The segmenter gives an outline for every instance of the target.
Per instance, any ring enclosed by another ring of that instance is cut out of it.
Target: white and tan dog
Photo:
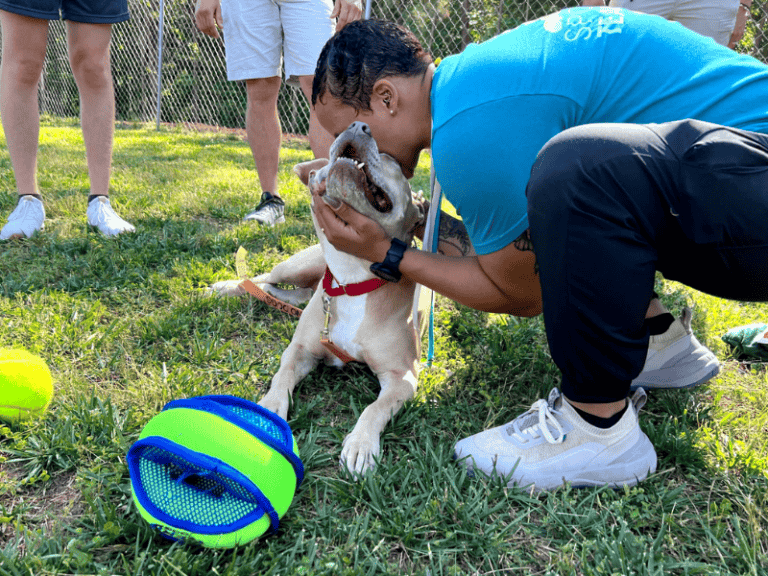
[[[336,250],[328,241],[312,216],[320,244],[304,250],[253,281],[261,289],[279,299],[293,304],[306,300],[320,277],[325,277],[301,315],[291,343],[282,355],[280,368],[273,378],[270,389],[259,403],[286,419],[294,386],[321,362],[340,367],[345,364],[330,348],[341,349],[340,356],[367,364],[379,379],[381,390],[378,398],[363,411],[354,428],[344,439],[340,463],[354,473],[363,473],[374,465],[374,459],[380,452],[380,435],[388,421],[416,391],[420,352],[420,336],[412,316],[415,284],[404,276],[398,283],[383,282],[380,287],[360,295],[335,294],[341,285],[348,294],[367,289],[377,278],[369,269],[369,262]],[[422,223],[425,215],[422,205],[414,200],[410,187],[397,162],[388,155],[380,153],[366,125],[357,121],[336,139],[330,150],[330,161],[320,170],[307,172],[312,163],[297,166],[296,171],[314,191],[325,180],[326,188],[323,198],[330,197],[346,202],[358,211],[376,220],[390,235],[410,244],[416,227]],[[245,293],[238,280],[216,283],[211,290],[221,295],[237,295]],[[281,290],[276,284],[298,285],[299,290]]]

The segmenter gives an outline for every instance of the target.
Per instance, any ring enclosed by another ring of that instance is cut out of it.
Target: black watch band
[[[392,238],[391,245],[383,262],[371,264],[370,269],[375,275],[383,279],[394,283],[398,282],[402,275],[399,269],[400,263],[407,248],[407,244],[396,238]]]

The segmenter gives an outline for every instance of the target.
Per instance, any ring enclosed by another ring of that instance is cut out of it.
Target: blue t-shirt
[[[602,122],[655,123],[692,118],[768,134],[768,66],[751,57],[741,55],[662,17],[611,8],[571,8],[522,25],[481,44],[470,44],[462,53],[444,59],[435,72],[431,94],[432,118],[432,154],[437,177],[448,200],[457,208],[478,254],[492,253],[512,243],[528,227],[525,190],[536,155],[549,139],[571,126]]]

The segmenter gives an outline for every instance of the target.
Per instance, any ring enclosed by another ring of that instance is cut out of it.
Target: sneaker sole
[[[663,365],[655,369],[641,372],[631,384],[629,390],[633,391],[641,387],[647,389],[684,389],[698,386],[706,382],[718,374],[720,370],[720,363],[714,354],[705,347],[693,336],[689,335],[687,339],[688,345],[679,346],[685,342],[677,342],[674,346],[679,347],[679,351],[667,359]]]
[[[44,226],[42,226],[42,227],[34,231],[32,235],[28,236],[22,232],[10,235],[8,238],[2,240],[18,240],[30,238],[36,233],[44,230]]]
[[[626,453],[631,454],[644,454],[640,461],[619,463],[601,467],[593,472],[584,472],[579,476],[566,480],[572,488],[588,488],[608,486],[615,489],[634,486],[656,472],[658,460],[655,450],[647,435],[641,432],[639,439]],[[565,479],[550,478],[550,480],[527,486],[535,493],[554,490],[565,486]],[[511,487],[515,482],[507,484]],[[606,481],[606,477],[613,478]]]
[[[720,370],[720,364],[716,359],[713,361],[708,361],[704,366],[693,372],[688,372],[690,365],[674,370],[670,375],[670,371],[660,370],[656,375],[653,371],[647,374],[643,374],[631,383],[630,391],[634,391],[641,387],[647,390],[684,389],[693,388],[703,384],[719,374]]]
[[[133,230],[126,230],[119,232],[115,234],[107,234],[101,231],[98,227],[99,226],[88,223],[88,228],[91,232],[96,233],[101,236],[105,238],[115,238],[122,235],[126,234],[135,233],[135,229]]]
[[[242,223],[247,223],[254,222],[260,225],[265,226],[272,226],[278,224],[285,223],[285,216],[280,216],[275,220],[271,224],[260,220],[254,219],[248,219],[244,218]]]
[[[655,449],[646,434],[640,431],[639,437],[635,443],[624,452],[627,456],[641,454],[639,461],[619,462],[605,466],[601,466],[593,471],[586,471],[573,478],[567,480],[563,478],[552,475],[541,480],[537,483],[527,482],[524,476],[521,481],[515,480],[508,482],[507,486],[511,488],[516,486],[534,493],[559,489],[565,486],[566,480],[573,488],[581,488],[609,486],[615,489],[619,489],[625,486],[631,487],[644,480],[657,469],[658,459]],[[453,459],[466,467],[467,477],[475,477],[476,473],[473,459],[469,456],[458,456],[454,450]],[[481,470],[481,474],[489,474]],[[489,475],[496,475],[495,471]],[[605,477],[612,478],[606,481]]]
[[[627,465],[618,465],[610,466],[605,469],[600,471],[600,474],[611,474],[625,478],[621,480],[614,480],[607,482],[585,475],[584,477],[572,479],[569,484],[574,488],[599,487],[607,485],[617,489],[627,486],[631,487],[646,479],[651,474],[655,473],[657,468],[658,460],[655,450],[648,437],[643,433],[640,439],[633,449],[634,450],[646,452],[645,459],[640,465],[634,464],[633,468],[645,471],[638,475],[626,469]]]

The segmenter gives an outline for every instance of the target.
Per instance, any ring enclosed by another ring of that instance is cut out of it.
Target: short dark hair
[[[374,19],[351,22],[327,41],[319,57],[313,81],[312,102],[313,107],[327,93],[358,111],[371,109],[370,102],[373,86],[379,79],[389,76],[400,76],[411,77],[425,74],[433,58],[423,47],[414,34],[404,27],[393,22]]]

